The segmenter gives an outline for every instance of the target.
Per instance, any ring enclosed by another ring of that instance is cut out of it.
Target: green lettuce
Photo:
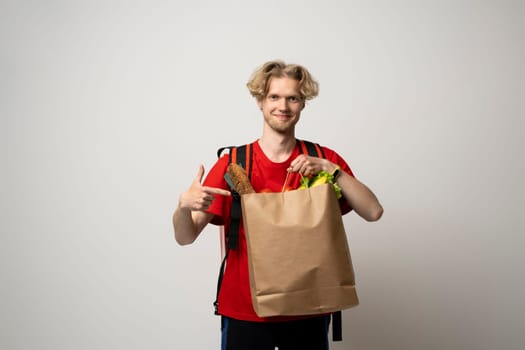
[[[301,177],[299,189],[311,188],[317,186],[328,183],[331,184],[334,189],[337,199],[342,198],[342,192],[340,187],[334,180],[334,175],[328,172],[323,170],[316,175],[312,177]]]

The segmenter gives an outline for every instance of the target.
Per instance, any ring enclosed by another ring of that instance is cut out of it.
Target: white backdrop
[[[366,223],[351,212],[345,219],[362,304],[344,312],[344,343],[333,344],[333,349],[373,350],[378,349],[521,349],[525,348],[523,282],[524,141],[524,6],[522,1],[298,1],[149,1],[2,1],[0,5],[1,71],[2,189],[0,315],[0,349],[219,349],[219,321],[212,310],[219,259],[218,228],[209,226],[194,245],[180,248],[173,239],[171,217],[180,193],[188,187],[201,163],[209,170],[219,146],[247,143],[259,137],[263,119],[244,86],[254,68],[275,57],[305,65],[320,83],[320,96],[306,106],[297,134],[337,150],[348,161],[358,177],[375,191],[386,210],[378,223]]]

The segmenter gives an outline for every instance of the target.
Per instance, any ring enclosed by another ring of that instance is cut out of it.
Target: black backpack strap
[[[311,156],[319,157],[320,158],[325,158],[324,152],[322,148],[319,144],[304,140],[297,140],[299,143],[299,152],[302,154],[307,154]]]
[[[229,228],[227,234],[228,249],[237,249],[238,245],[238,240],[240,225],[242,217],[241,199],[240,196],[236,191],[232,190],[232,201]],[[236,163],[244,168],[246,171],[248,178],[251,179],[252,161],[251,163],[253,151],[252,143],[241,146],[230,148],[230,163]]]
[[[242,211],[240,195],[236,191],[232,191],[232,199],[230,219],[230,223],[228,231],[226,236],[227,238],[227,249],[238,249],[238,240],[240,224],[242,216]]]
[[[215,312],[214,310],[215,315],[219,315],[218,310],[218,298],[221,284],[223,279],[227,256],[228,256],[228,250],[226,250],[226,253],[223,259],[220,267],[218,280],[217,285],[216,299],[215,300],[213,304],[214,306]]]
[[[332,320],[332,340],[335,341],[342,341],[342,313],[340,310],[335,312],[331,314]]]

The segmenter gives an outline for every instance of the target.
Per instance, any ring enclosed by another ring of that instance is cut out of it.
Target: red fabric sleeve
[[[344,159],[336,152],[329,148],[323,146],[323,151],[326,159],[338,165],[341,169],[343,171],[354,177],[355,177],[351,169]],[[343,196],[339,201],[340,206],[342,215],[349,213],[352,209],[348,202],[347,202]]]

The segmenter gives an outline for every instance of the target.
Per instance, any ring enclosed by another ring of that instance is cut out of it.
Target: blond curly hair
[[[317,96],[319,92],[319,85],[312,77],[308,70],[302,66],[295,64],[287,64],[280,60],[273,60],[265,63],[257,69],[255,70],[247,84],[248,89],[253,97],[260,101],[267,95],[270,83],[271,77],[288,77],[297,80],[299,84],[300,93],[303,100],[310,100]]]

